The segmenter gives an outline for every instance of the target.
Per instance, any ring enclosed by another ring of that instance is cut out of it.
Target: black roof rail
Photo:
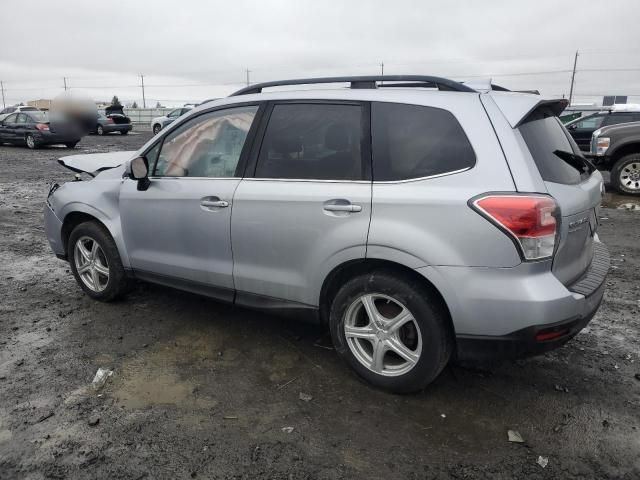
[[[386,87],[397,86],[401,87],[406,86],[418,86],[430,88],[437,88],[444,91],[469,92],[475,92],[475,90],[459,82],[444,78],[432,76],[412,75],[376,75],[372,76],[361,76],[327,77],[285,80],[259,83],[245,87],[229,95],[234,96],[261,93],[263,88],[282,86],[319,84],[336,83],[351,83],[351,88],[355,88],[373,89],[378,87],[377,82],[412,82],[403,84],[387,84],[379,85]]]

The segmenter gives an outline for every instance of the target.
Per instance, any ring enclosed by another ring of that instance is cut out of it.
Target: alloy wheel
[[[77,273],[84,284],[90,289],[95,292],[101,292],[106,288],[109,280],[109,269],[105,254],[101,246],[92,237],[84,236],[78,239],[75,245],[74,260]]]
[[[391,377],[405,374],[418,364],[422,350],[422,338],[419,326],[414,317],[407,307],[397,300],[387,295],[375,293],[370,293],[361,296],[353,302],[345,312],[344,325],[344,332],[347,343],[353,355],[364,367],[377,374]]]
[[[26,138],[26,143],[28,147],[28,148],[33,149],[35,148],[35,140],[33,136],[32,135],[28,135]]]
[[[626,188],[630,190],[640,190],[640,162],[632,162],[623,167],[620,172],[619,176],[620,184]]]

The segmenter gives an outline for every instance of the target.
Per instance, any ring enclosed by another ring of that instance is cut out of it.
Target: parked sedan
[[[99,135],[103,135],[114,132],[118,132],[123,135],[128,134],[132,129],[132,125],[129,120],[129,122],[125,122],[117,123],[113,116],[107,116],[99,112],[96,122],[97,122],[94,132]]]
[[[190,111],[194,107],[188,106],[183,107],[171,111],[168,115],[152,118],[151,125],[154,135],[160,132],[164,128],[171,123],[184,114]]]
[[[74,148],[83,135],[77,126],[60,116],[52,116],[46,112],[40,111],[27,111],[19,113],[13,113],[0,122],[0,143],[10,143],[20,145],[26,145],[29,149],[34,149],[44,145],[63,144],[68,148]]]

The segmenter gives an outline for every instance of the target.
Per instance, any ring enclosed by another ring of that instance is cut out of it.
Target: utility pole
[[[142,74],[140,74],[141,80],[142,95],[143,103],[143,108],[146,108],[145,89],[144,88],[144,75]]]
[[[576,70],[578,55],[578,51],[576,51],[574,59],[573,69],[572,73],[570,90],[569,97],[569,105],[571,105],[573,95],[574,85]]]
[[[2,95],[3,109],[6,108],[5,101],[4,88],[3,83],[4,82],[0,81],[0,90],[2,91]]]
[[[250,84],[250,71],[247,67],[246,72],[246,86],[249,86]]]
[[[382,61],[380,65],[381,69],[381,75],[384,76],[384,62]]]
[[[67,90],[67,78],[65,77],[63,77],[64,89],[66,92]]]

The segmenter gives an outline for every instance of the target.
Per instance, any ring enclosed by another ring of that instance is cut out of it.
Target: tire
[[[610,173],[610,182],[613,188],[622,194],[633,195],[640,195],[640,153],[634,153],[620,158],[614,165]]]
[[[96,127],[96,134],[101,136],[105,134],[104,129],[101,124]]]
[[[437,377],[449,361],[453,347],[453,338],[446,313],[433,293],[405,275],[383,270],[353,278],[341,287],[332,301],[329,320],[333,344],[338,353],[358,375],[377,387],[397,393],[407,393],[422,390]],[[364,299],[372,300],[376,311],[383,316],[379,322],[386,328],[381,329],[369,320]],[[390,328],[390,319],[397,319],[408,311],[412,318],[397,329]],[[354,333],[353,327],[362,329],[357,334],[365,334],[372,340],[350,336],[348,341],[345,331],[345,325]],[[377,367],[373,367],[374,352],[381,351],[373,347],[377,344],[382,347],[381,361]],[[403,352],[411,354],[412,362],[397,355],[399,341],[404,347]]]
[[[127,130],[122,130],[124,131],[120,131],[121,135],[128,135],[129,131]]]
[[[70,149],[74,149],[78,142],[67,142],[69,143],[65,143],[65,146]]]
[[[74,228],[69,238],[67,249],[67,253],[71,270],[76,280],[85,293],[93,299],[106,302],[116,299],[123,295],[129,289],[129,281],[124,270],[116,245],[111,236],[104,226],[94,221],[81,223]],[[105,266],[108,274],[97,272],[97,288],[95,282],[94,269],[97,270],[96,265],[104,270]],[[86,273],[80,274],[78,268],[86,267],[93,257],[93,262]],[[77,246],[81,242],[88,255],[84,257]],[[93,249],[93,245],[97,245],[97,249]]]
[[[25,138],[25,142],[27,147],[30,149],[37,149],[39,146],[33,135],[29,134],[27,134]]]
[[[160,124],[155,124],[153,127],[153,134],[156,135],[160,132],[162,128]]]

